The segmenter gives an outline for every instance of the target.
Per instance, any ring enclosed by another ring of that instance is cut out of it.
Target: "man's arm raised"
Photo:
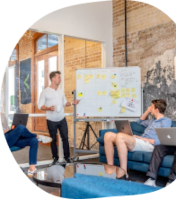
[[[140,118],[142,120],[146,120],[147,117],[151,111],[151,106],[149,107],[148,108]]]

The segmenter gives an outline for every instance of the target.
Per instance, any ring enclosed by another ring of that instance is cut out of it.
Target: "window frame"
[[[35,57],[38,56],[45,54],[48,54],[46,53],[54,51],[58,49],[59,39],[58,40],[58,44],[54,45],[55,46],[48,47],[48,35],[50,34],[46,33],[38,33],[38,36],[35,38],[34,43],[34,51]],[[43,36],[46,35],[46,42],[47,48],[39,51],[37,51],[37,41]]]

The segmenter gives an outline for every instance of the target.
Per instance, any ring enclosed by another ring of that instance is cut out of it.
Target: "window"
[[[8,68],[8,110],[9,114],[11,114],[15,113],[15,66],[12,66]]]
[[[53,35],[49,34],[48,37],[48,47],[50,47],[54,46],[58,44],[58,36],[57,35]]]
[[[17,52],[16,49],[14,49],[11,55],[10,60],[11,61],[13,61],[17,59],[17,54],[16,56]]]
[[[37,88],[38,95],[36,96],[38,97],[37,101],[39,101],[39,98],[41,93],[44,89],[44,60],[42,60],[38,62],[38,64],[37,68],[38,66],[37,70],[38,70],[37,74],[38,78],[37,77],[38,81],[38,85],[37,83],[38,86],[38,90]]]
[[[58,44],[58,36],[56,35],[46,34],[44,35],[40,38],[37,40],[37,52],[38,52],[45,49],[49,48]]]
[[[37,52],[43,50],[47,48],[47,39],[46,35],[42,36],[37,42]]]
[[[56,71],[57,69],[57,56],[52,56],[54,57],[50,57],[49,60],[49,75],[52,71]],[[49,77],[49,79],[49,85],[51,82]]]

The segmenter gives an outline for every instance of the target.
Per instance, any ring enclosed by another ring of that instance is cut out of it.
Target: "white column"
[[[64,91],[64,36],[63,34],[59,36],[58,49],[58,53],[59,61],[58,59],[59,70],[61,73],[61,85],[60,85],[63,91]],[[60,162],[64,161],[63,146],[63,145],[60,135],[59,136],[59,148],[58,146],[59,153],[58,151],[59,155],[59,162]]]

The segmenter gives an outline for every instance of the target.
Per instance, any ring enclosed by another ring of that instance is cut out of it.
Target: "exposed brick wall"
[[[162,12],[156,8],[147,4],[142,3],[133,1],[127,1],[127,21],[128,43],[128,53],[132,50],[130,49],[135,48],[134,43],[138,40],[139,40],[138,34],[140,34],[139,31],[145,30],[149,28],[150,28],[151,32],[151,34],[147,35],[148,39],[153,36],[152,35],[152,28],[157,29],[158,24],[159,26],[163,25],[163,27],[165,23],[171,22],[171,19],[166,15]],[[124,57],[125,49],[125,27],[124,22],[125,24],[124,17],[124,0],[113,0],[113,62],[114,66],[124,66],[125,64],[125,55]],[[131,56],[129,53],[129,59],[131,60]],[[143,43],[145,42],[144,40]]]
[[[27,31],[26,31],[24,35],[23,35],[19,41],[19,62],[21,61],[32,57],[32,41],[33,37],[36,33],[37,32]],[[20,92],[19,90],[19,107],[21,112],[24,113],[32,113],[32,103],[25,105],[20,103],[21,99]],[[28,120],[27,127],[31,132],[32,129],[32,118],[29,118]],[[34,76],[34,72],[32,70],[32,73],[31,78],[33,74]]]
[[[127,28],[128,62],[128,66],[141,66],[141,73],[142,83],[146,85],[145,83],[147,78],[147,72],[156,70],[155,65],[160,61],[162,71],[173,70],[173,64],[174,56],[176,56],[176,24],[165,14],[161,11],[154,7],[150,5],[138,2],[131,1],[127,1]],[[113,0],[113,63],[115,67],[125,66],[125,31],[124,0]],[[147,105],[152,99],[151,95],[148,99],[148,103],[146,104],[146,99],[144,99],[144,109]],[[174,84],[173,78],[168,80]],[[171,112],[167,115],[173,118]],[[159,97],[159,93],[158,95],[152,97]],[[156,91],[159,92],[159,87]],[[175,100],[170,98],[171,101]],[[168,52],[170,53],[168,57]]]
[[[76,69],[87,68],[100,68],[101,66],[101,44],[99,43],[88,41],[77,39],[65,37],[65,45],[64,60],[65,66],[64,64],[65,72],[64,76],[65,94],[68,101],[73,101],[73,98],[72,91],[76,89],[76,82],[75,75]],[[85,130],[85,123],[81,122],[77,123],[76,134],[77,132],[77,136],[76,144],[78,148],[80,143],[83,135],[83,131]],[[68,126],[69,132],[69,138],[70,146],[73,146],[74,133],[73,130],[73,117],[67,117]],[[97,135],[98,135],[99,130],[102,129],[102,124],[98,122],[94,122],[96,123],[91,123],[91,124]],[[96,140],[92,134],[91,130],[90,132],[90,144],[92,144],[97,141]],[[67,107],[69,108],[65,108],[65,112],[69,113],[73,113],[73,107]],[[95,145],[94,149],[98,149],[98,145],[99,144]]]

